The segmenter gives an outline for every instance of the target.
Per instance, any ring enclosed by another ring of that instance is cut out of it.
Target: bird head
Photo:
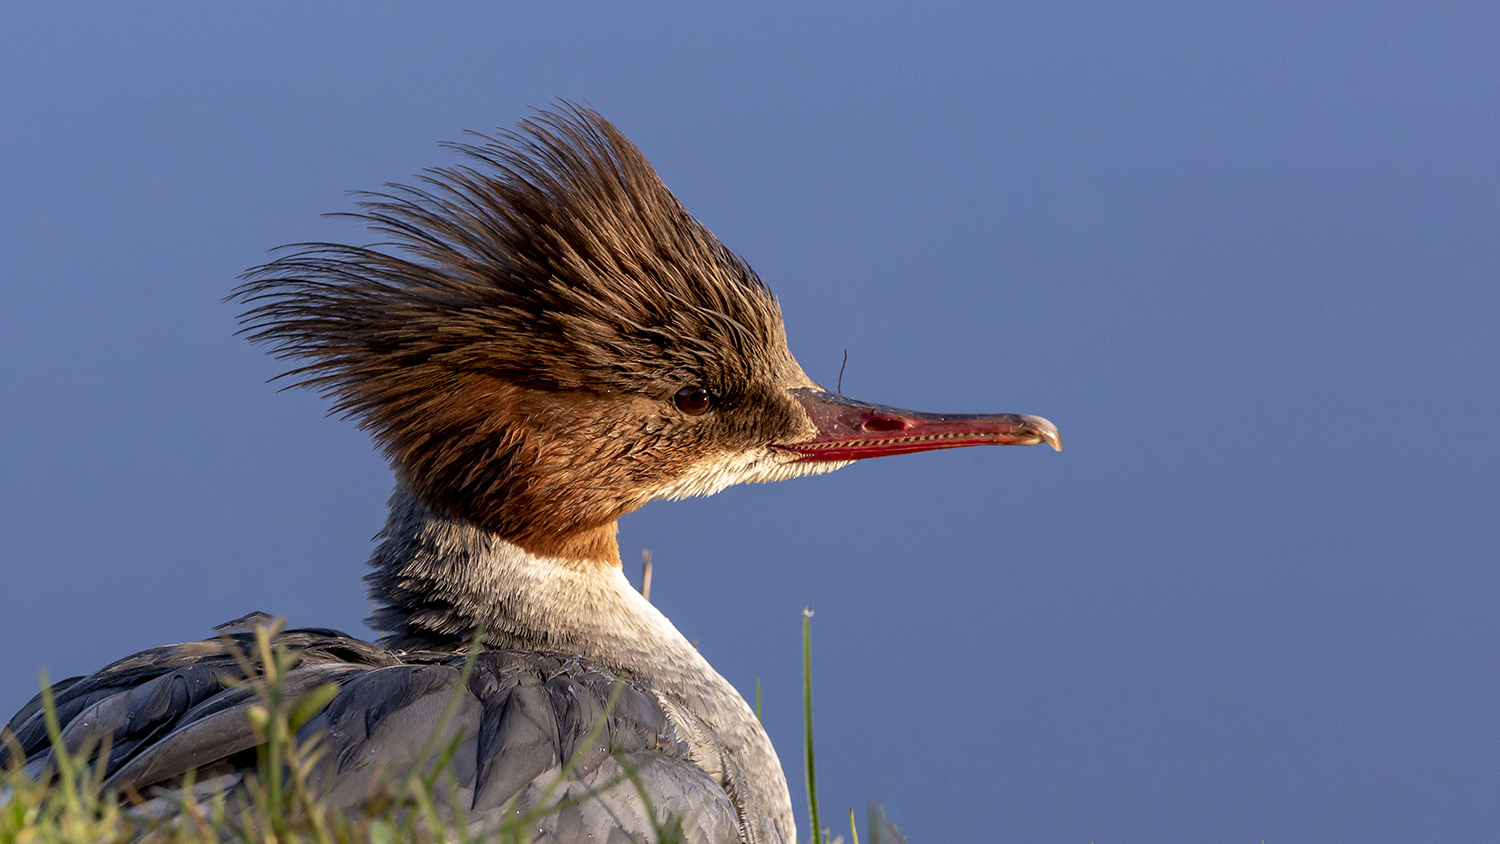
[[[424,172],[416,184],[363,195],[357,217],[386,239],[373,246],[304,243],[249,273],[235,295],[250,308],[242,317],[248,336],[301,365],[282,376],[328,394],[336,411],[356,418],[388,456],[400,477],[432,511],[472,523],[541,556],[618,564],[615,520],[653,499],[710,494],[736,483],[778,480],[834,469],[865,457],[968,445],[1058,443],[1055,427],[1036,416],[923,414],[859,402],[823,390],[804,373],[789,351],[778,303],[755,273],[680,205],[639,150],[617,128],[590,109],[567,105],[523,122],[516,131],[453,146],[466,163]]]

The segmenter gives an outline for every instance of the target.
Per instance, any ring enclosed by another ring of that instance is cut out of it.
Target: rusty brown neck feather
[[[588,564],[597,564],[618,568],[622,567],[617,538],[618,522],[611,522],[596,528],[586,529],[549,541],[548,537],[537,536],[514,542],[524,550],[533,555]]]

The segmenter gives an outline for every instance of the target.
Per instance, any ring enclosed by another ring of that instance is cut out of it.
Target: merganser
[[[364,196],[357,216],[394,242],[375,247],[309,243],[249,273],[237,293],[250,339],[302,364],[286,375],[331,397],[334,410],[356,418],[390,459],[397,483],[368,575],[379,647],[323,628],[283,631],[277,641],[301,660],[287,678],[289,694],[332,681],[340,690],[302,732],[324,742],[318,780],[332,806],[357,806],[377,778],[406,772],[453,700],[442,742],[457,740],[451,766],[469,822],[492,821],[537,803],[570,758],[579,760],[553,798],[592,796],[542,819],[536,841],[654,840],[654,820],[623,773],[630,768],[658,813],[680,818],[692,842],[796,842],[792,805],[778,755],[745,700],[623,575],[616,539],[618,518],[653,500],[712,494],[733,484],[772,481],[826,472],[864,458],[974,445],[1061,444],[1055,425],[1037,416],[926,414],[861,402],[821,389],[789,353],[777,301],[752,270],[681,207],[640,151],[596,111],[567,104],[521,123],[519,130],[454,147],[469,163],[425,172],[417,185]],[[153,649],[52,687],[68,747],[107,735],[112,745],[106,786],[145,794],[196,771],[201,786],[231,791],[253,767],[256,741],[245,713],[254,695],[232,684],[244,671],[217,641],[248,646],[255,616],[220,628],[220,639]],[[8,724],[32,771],[44,771],[51,752],[37,698]],[[597,745],[581,747],[619,679],[624,682]],[[477,630],[484,648],[460,688],[466,646]]]

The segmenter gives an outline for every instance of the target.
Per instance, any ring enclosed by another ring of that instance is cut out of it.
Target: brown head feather
[[[235,295],[251,309],[242,317],[251,340],[270,344],[276,356],[306,361],[287,375],[332,397],[335,410],[358,418],[429,507],[493,531],[535,553],[578,559],[617,560],[613,522],[701,460],[785,438],[808,424],[784,390],[808,382],[787,350],[779,307],[757,276],[680,205],[639,150],[593,110],[567,105],[522,123],[519,131],[454,146],[471,164],[426,171],[417,187],[391,186],[387,193],[365,194],[358,217],[392,241],[372,247],[309,243],[249,273]],[[704,386],[717,397],[715,413],[691,418],[674,409],[672,397],[684,386]]]

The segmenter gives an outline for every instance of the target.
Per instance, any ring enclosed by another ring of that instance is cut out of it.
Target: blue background
[[[877,796],[913,842],[1492,842],[1500,829],[1500,481],[1500,340],[1500,4],[1260,2],[1249,3],[853,4],[841,7],[560,4],[4,5],[0,17],[0,709],[10,712],[35,691],[37,666],[66,677],[147,646],[204,637],[212,625],[254,609],[364,633],[363,563],[383,516],[390,472],[352,424],[325,419],[321,400],[264,384],[282,368],[234,335],[236,307],[222,301],[239,273],[285,242],[366,237],[322,212],[350,209],[347,194],[453,161],[435,142],[507,126],[562,96],[592,103],[642,147],[686,206],[753,265],[781,296],[793,349],[811,376],[831,386],[847,347],[847,394],[919,409],[1041,413],[1060,425],[1066,449],[979,449],[871,461],[831,476],[652,506],[622,522],[622,547],[633,576],[641,547],[656,553],[655,601],[742,691],[762,679],[767,721],[800,800],[799,610],[813,606],[819,752],[825,819]]]

